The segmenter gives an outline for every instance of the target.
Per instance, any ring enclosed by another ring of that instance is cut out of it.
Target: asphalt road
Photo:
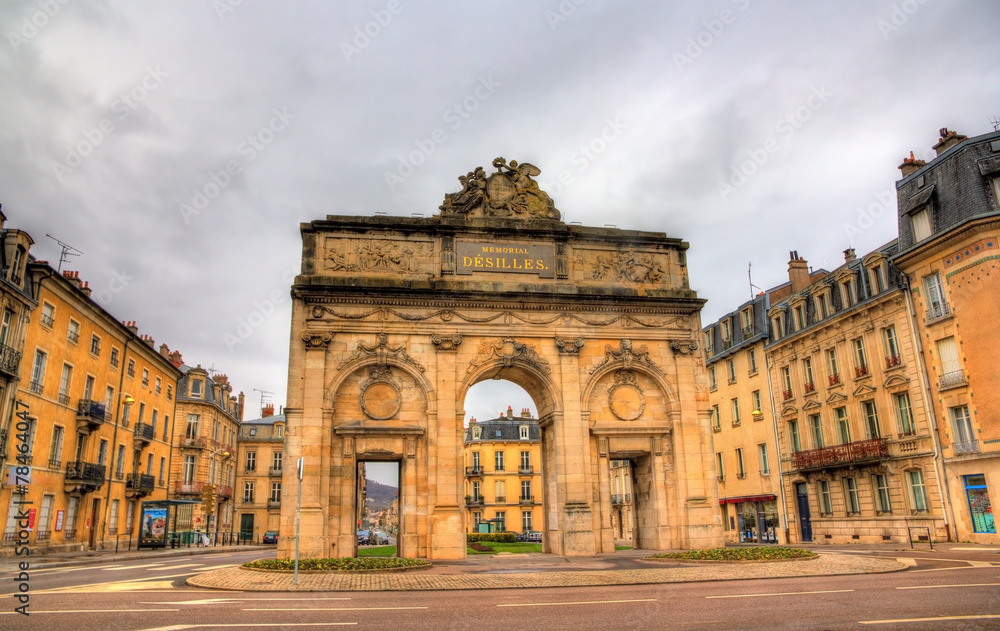
[[[145,561],[39,570],[30,574],[30,617],[14,614],[16,581],[5,580],[0,598],[0,629],[267,629],[271,628],[464,629],[480,631],[494,629],[747,629],[1000,629],[1000,555],[995,551],[882,551],[870,553],[908,559],[912,567],[904,572],[874,575],[614,587],[425,592],[243,593],[193,589],[183,584],[186,576],[264,556],[260,551],[169,558],[152,563]]]

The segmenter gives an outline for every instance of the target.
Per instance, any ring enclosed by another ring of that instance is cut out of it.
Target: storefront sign
[[[469,275],[481,272],[521,273],[532,274],[542,278],[554,278],[554,245],[535,245],[531,244],[464,242],[458,241],[456,245],[456,273],[460,275]]]

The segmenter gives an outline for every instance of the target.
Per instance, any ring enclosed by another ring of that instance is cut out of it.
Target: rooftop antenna
[[[68,244],[63,242],[49,234],[46,234],[47,237],[57,242],[62,247],[57,271],[61,273],[62,264],[69,261],[69,257],[74,256],[79,256],[85,253]]]
[[[991,124],[993,125],[994,131],[1000,131],[1000,117],[993,116],[995,117],[988,119]]]
[[[270,398],[273,392],[260,389],[256,388],[253,388],[254,391],[261,393],[260,406],[262,412],[266,404],[270,403]]]
[[[748,278],[750,291],[752,300],[756,296],[754,293],[754,288],[758,289],[758,290],[762,291],[762,289],[754,284],[753,285],[751,271],[752,266],[752,262],[748,262]]]

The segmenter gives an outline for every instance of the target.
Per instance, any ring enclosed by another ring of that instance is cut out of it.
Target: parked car
[[[372,532],[369,537],[369,543],[373,545],[388,545],[388,537],[385,533],[379,532]]]
[[[528,542],[541,543],[542,541],[542,536],[541,532],[537,531],[527,531],[526,535],[526,539]]]
[[[278,544],[278,531],[267,531],[264,535],[262,541],[263,544]]]
[[[370,531],[366,530],[358,530],[357,533],[358,541],[358,545],[368,545],[369,543]]]
[[[525,542],[528,540],[527,537],[527,533],[517,532],[516,535],[516,541],[519,542]]]

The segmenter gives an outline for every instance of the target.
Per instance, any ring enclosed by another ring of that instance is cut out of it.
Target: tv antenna
[[[260,389],[256,388],[253,388],[254,391],[261,393],[260,398],[260,408],[262,412],[265,406],[265,405],[271,402],[271,397],[274,393],[273,392]]]
[[[988,118],[989,122],[993,125],[994,131],[1000,131],[1000,117],[993,116],[995,117],[991,118]]]
[[[62,265],[62,264],[69,261],[69,257],[74,256],[79,256],[85,253],[76,248],[46,233],[47,237],[53,240],[61,246],[61,252],[57,270],[60,274]]]
[[[754,284],[753,285],[751,271],[752,266],[752,262],[748,262],[748,278],[750,291],[751,295],[751,299],[755,298],[756,294],[753,293],[755,288],[761,291],[763,290]]]

